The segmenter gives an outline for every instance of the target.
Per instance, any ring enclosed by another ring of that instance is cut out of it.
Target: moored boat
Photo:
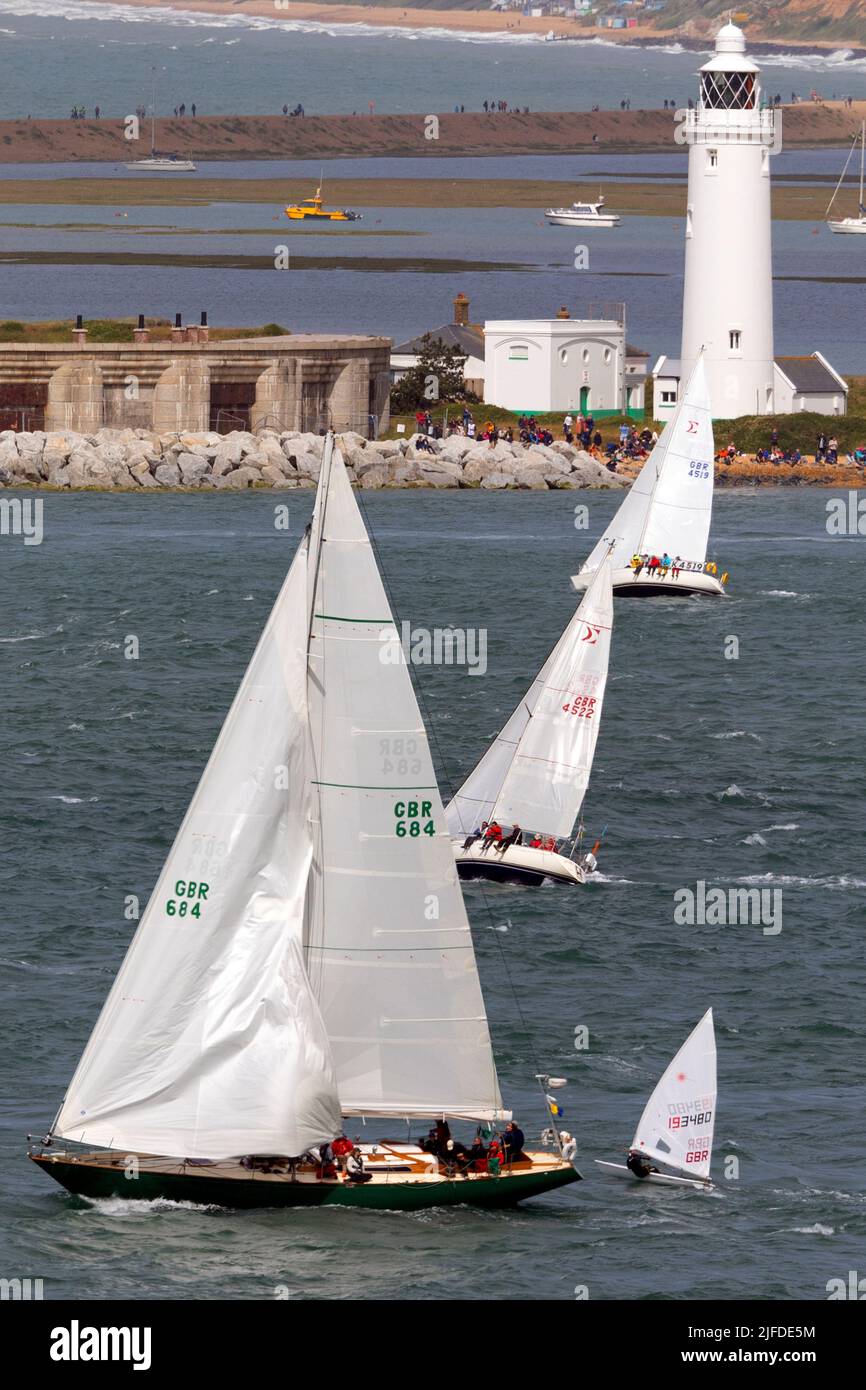
[[[322,193],[322,187],[321,182],[314,196],[295,205],[290,205],[285,208],[285,213],[290,220],[334,221],[347,222],[359,220],[362,215],[349,209],[325,209]]]
[[[610,228],[620,225],[621,215],[605,210],[605,198],[600,194],[596,202],[575,202],[568,207],[546,209],[545,215],[550,225],[590,228]]]

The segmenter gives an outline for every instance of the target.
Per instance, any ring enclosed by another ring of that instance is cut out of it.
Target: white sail
[[[308,972],[322,1010],[334,1058],[344,1114],[494,1118],[503,1113],[472,941],[422,719],[374,555],[339,453],[335,450],[329,468],[323,467],[310,541],[315,598],[310,647],[309,698],[320,822],[306,935]]]
[[[714,1131],[717,1087],[716,1072],[716,1048],[711,1008],[702,1018],[668,1067],[649,1099],[635,1133],[632,1148],[660,1161],[690,1177],[703,1180],[709,1177]]]
[[[714,442],[710,402],[703,360],[700,356],[677,407],[605,533],[586,560],[574,582],[581,588],[608,554],[614,570],[626,569],[635,553],[665,554],[704,566],[711,522],[714,479]]]
[[[587,788],[596,745],[607,677],[613,617],[611,564],[603,560],[576,612],[533,683],[490,748],[458,790],[445,812],[452,836],[466,835],[486,819],[543,832],[558,838],[570,836]]]
[[[144,915],[69,1088],[54,1131],[61,1136],[111,1148],[182,1157],[220,1158],[258,1152],[294,1155],[341,1132],[340,1111],[328,1040],[305,970],[302,941],[306,885],[312,857],[309,774],[310,752],[306,697],[307,544],[302,544],[290,569]]]

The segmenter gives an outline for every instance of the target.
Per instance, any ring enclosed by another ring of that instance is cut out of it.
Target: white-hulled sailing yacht
[[[675,411],[607,529],[571,583],[578,591],[587,587],[605,558],[610,557],[613,573],[613,593],[618,596],[689,596],[697,594],[722,595],[725,591],[714,564],[707,565],[706,555],[711,521],[714,480],[714,444],[710,404],[703,360],[699,358]],[[651,566],[653,558],[660,562],[667,554],[672,564]],[[646,557],[640,568],[631,564],[635,556]]]
[[[356,1124],[382,1117],[386,1136],[405,1123],[455,1120],[492,1126],[505,1119],[472,943],[426,736],[407,666],[380,660],[383,643],[399,643],[391,609],[342,459],[327,436],[311,527],[300,545],[127,954],[67,1091],[50,1135],[29,1156],[66,1189],[87,1196],[160,1197],[238,1207],[332,1204],[405,1210],[451,1203],[504,1206],[575,1180],[579,1176],[561,1150],[532,1152],[498,1171],[441,1163],[416,1142],[388,1139],[360,1146],[361,1173],[334,1171],[321,1149]],[[394,773],[389,748],[411,737],[416,745],[411,778]]]
[[[640,1118],[625,1165],[595,1160],[598,1166],[613,1175],[667,1185],[712,1189],[710,1174],[715,1118],[717,1087],[716,1049],[712,1008],[701,1019],[669,1065],[653,1092]],[[664,1164],[671,1174],[659,1169],[650,1160]]]
[[[537,677],[486,753],[459,788],[445,812],[461,877],[520,881],[537,885],[546,880],[581,885],[594,863],[591,853],[579,864],[571,854],[558,851],[571,839],[589,780],[596,745],[607,677],[613,617],[610,561],[603,559],[584,598]],[[522,834],[514,843],[498,842],[480,833],[485,823],[519,828]]]
[[[866,171],[866,121],[863,121],[859,136],[855,136],[845,165],[826,213],[827,224],[832,232],[843,234],[866,234],[866,202],[864,202],[864,171]],[[858,209],[860,214],[855,217],[847,217],[830,221],[830,213],[846,173],[852,154],[859,140],[861,148]]]

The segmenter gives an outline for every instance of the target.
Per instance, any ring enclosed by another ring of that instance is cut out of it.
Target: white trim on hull
[[[492,842],[475,841],[467,849],[463,848],[464,840],[454,840],[453,846],[460,878],[485,878],[501,881],[516,881],[539,884],[546,878],[560,883],[579,885],[585,883],[586,873],[575,861],[561,854],[523,845],[512,845],[503,851],[497,850]]]
[[[714,576],[702,571],[681,570],[677,579],[670,575],[666,577],[658,577],[644,569],[637,579],[630,568],[613,570],[612,580],[614,596],[643,597],[654,597],[666,595],[677,597],[689,597],[695,595],[724,596],[726,591],[718,579]],[[594,572],[572,576],[573,588],[580,592],[591,581]]]
[[[710,1191],[714,1189],[714,1184],[709,1180],[699,1180],[665,1174],[660,1172],[649,1174],[646,1178],[640,1179],[625,1165],[612,1163],[595,1159],[596,1165],[617,1178],[631,1179],[636,1183],[653,1183],[659,1185],[664,1185],[686,1187],[698,1190]]]

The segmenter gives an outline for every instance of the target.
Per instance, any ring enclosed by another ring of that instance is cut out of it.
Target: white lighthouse
[[[762,105],[758,66],[747,56],[744,33],[734,24],[726,23],[717,36],[714,55],[701,69],[698,105],[686,112],[676,139],[689,145],[688,188],[680,381],[684,385],[702,346],[714,418],[771,413],[774,409],[774,375],[770,156],[778,147],[776,110]]]

